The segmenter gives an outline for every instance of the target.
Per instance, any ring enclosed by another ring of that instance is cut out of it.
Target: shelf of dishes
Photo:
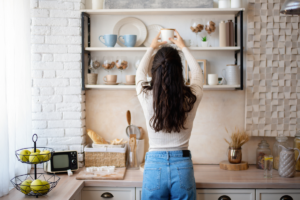
[[[145,51],[150,47],[86,47],[85,50],[88,51]],[[240,47],[238,46],[234,46],[236,47],[188,47],[189,50],[194,51],[205,51],[209,50],[222,51],[233,51],[240,50]]]
[[[134,85],[85,85],[85,88],[88,89],[134,89],[137,87]],[[203,86],[204,90],[235,90],[240,88],[240,85],[205,85]]]
[[[91,15],[236,15],[238,12],[246,10],[243,8],[196,8],[192,9],[100,9],[98,10],[86,9],[80,11]]]

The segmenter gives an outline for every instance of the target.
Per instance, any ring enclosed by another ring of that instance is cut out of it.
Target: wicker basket
[[[87,167],[91,167],[96,166],[94,167],[107,166],[126,167],[126,148],[127,150],[126,144],[124,148],[94,148],[86,147],[85,150],[85,166]],[[116,149],[120,149],[120,152],[110,152],[113,151],[119,151]]]

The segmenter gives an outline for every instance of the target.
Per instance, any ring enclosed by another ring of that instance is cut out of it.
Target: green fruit
[[[22,193],[26,194],[30,193],[31,189],[30,187],[31,185],[32,180],[26,180],[22,182],[20,186],[20,188]]]
[[[40,163],[43,159],[41,155],[38,155],[41,153],[37,152],[35,153],[31,153],[29,157],[29,162],[35,164]]]
[[[51,156],[51,152],[49,150],[45,150],[40,153],[41,155],[39,156],[41,156],[43,161],[47,161],[50,160]]]
[[[20,153],[19,158],[24,162],[29,162],[29,155],[32,153],[28,150],[22,150]]]
[[[36,152],[39,152],[40,154],[40,150],[36,148]],[[31,149],[31,153],[34,153],[34,149]]]
[[[43,188],[43,182],[41,180],[37,179],[33,181],[30,186],[31,190],[35,193],[41,193],[41,189]]]
[[[43,186],[42,187],[40,191],[40,193],[44,194],[48,192],[50,188],[50,184],[46,181],[42,181]]]

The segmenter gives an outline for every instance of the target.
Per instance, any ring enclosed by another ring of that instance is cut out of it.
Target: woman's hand
[[[175,46],[177,46],[182,50],[185,46],[185,44],[183,40],[177,31],[178,30],[175,30],[176,36],[174,37],[177,37],[177,40],[172,39],[174,38],[170,38],[168,39],[177,45]]]
[[[160,31],[157,36],[153,39],[151,44],[150,47],[152,47],[154,49],[158,48],[160,45],[168,43],[165,41],[166,42],[161,42],[157,41],[161,38],[159,37],[161,33],[161,31]]]

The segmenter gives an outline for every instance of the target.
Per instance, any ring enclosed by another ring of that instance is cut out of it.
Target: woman
[[[149,151],[146,155],[142,193],[142,199],[147,200],[151,199],[164,200],[174,199],[187,200],[196,199],[196,189],[193,168],[190,151],[188,149],[189,140],[197,108],[201,100],[203,92],[203,77],[201,68],[188,50],[179,34],[176,30],[177,40],[169,39],[180,48],[184,54],[192,73],[191,86],[189,87],[184,84],[184,80],[182,72],[183,67],[181,61],[178,51],[171,47],[163,47],[154,55],[153,64],[149,65],[154,50],[164,43],[158,42],[160,32],[155,38],[141,61],[137,71],[136,80],[138,97],[143,109],[146,120],[150,146]],[[152,80],[148,84],[147,79],[148,68],[151,67]]]

